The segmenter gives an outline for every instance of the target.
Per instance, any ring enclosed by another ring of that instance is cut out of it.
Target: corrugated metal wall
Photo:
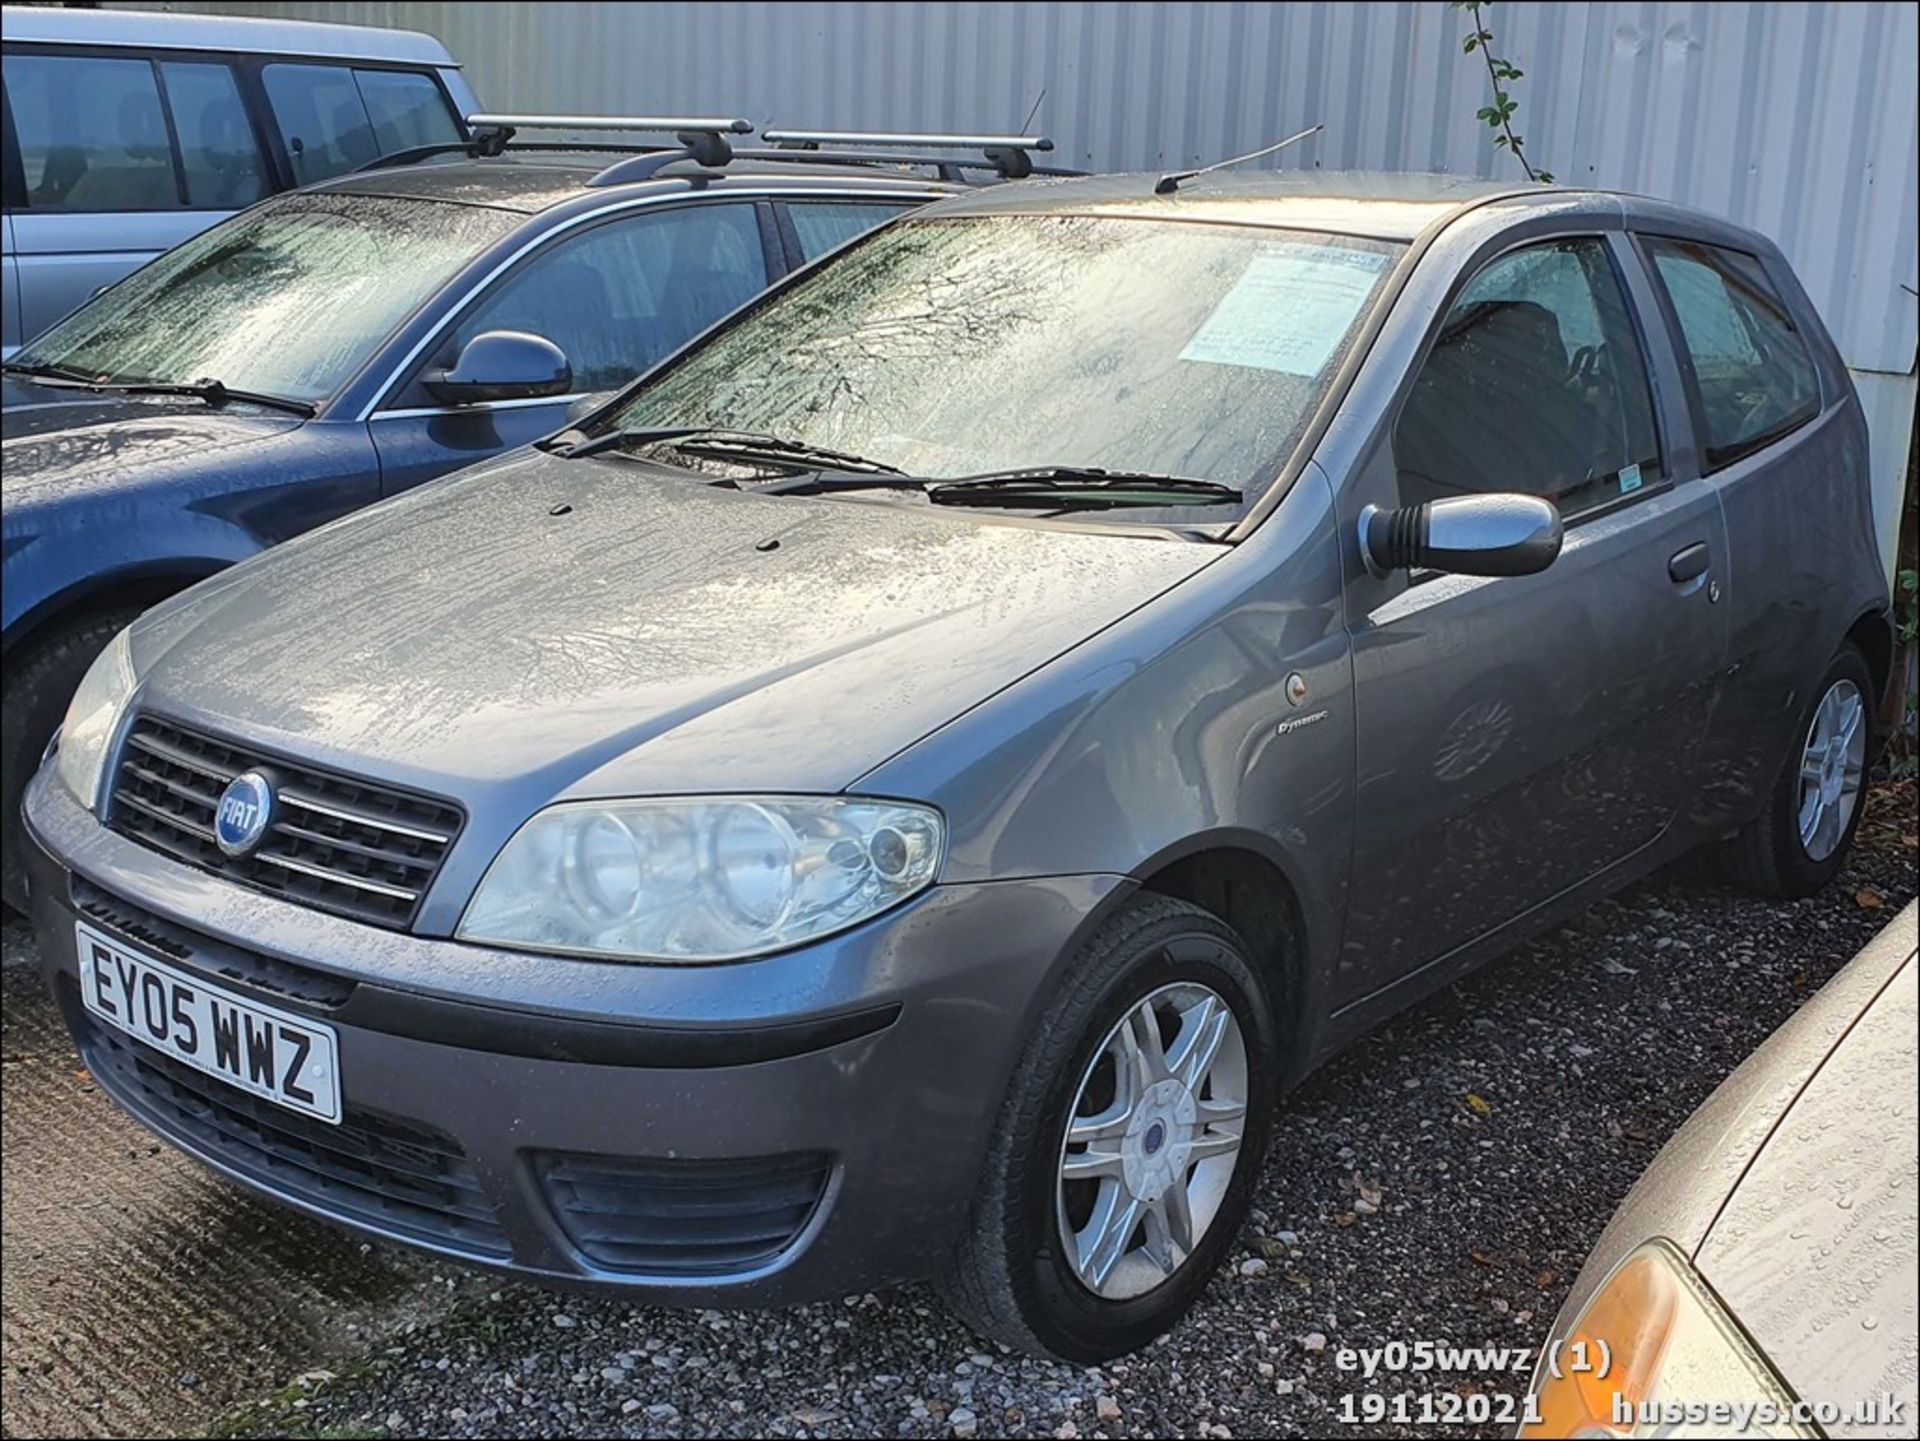
[[[160,6],[404,26],[436,33],[464,63],[488,104],[526,110],[735,113],[794,126],[971,130],[1018,127],[1044,92],[1035,126],[1056,138],[1067,161],[1097,170],[1195,164],[1243,152],[1321,120],[1327,131],[1279,157],[1285,165],[1513,173],[1475,113],[1486,97],[1486,72],[1459,48],[1469,21],[1440,0],[1399,3],[868,3],[372,3],[283,2]],[[1512,3],[1487,11],[1501,51],[1527,72],[1517,89],[1528,153],[1562,180],[1661,195],[1733,217],[1772,235],[1790,256],[1856,372],[1874,422],[1876,463],[1896,505],[1913,411],[1920,241],[1920,9],[1904,0],[1848,4]]]

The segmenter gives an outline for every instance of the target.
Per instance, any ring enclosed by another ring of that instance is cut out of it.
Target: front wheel
[[[1276,1041],[1270,1001],[1240,939],[1220,920],[1198,907],[1163,896],[1135,899],[1105,924],[1083,950],[1043,1016],[1010,1086],[970,1222],[944,1282],[949,1301],[979,1332],[1018,1348],[1081,1363],[1095,1363],[1142,1347],[1176,1323],[1200,1294],[1242,1225],[1269,1131]]]

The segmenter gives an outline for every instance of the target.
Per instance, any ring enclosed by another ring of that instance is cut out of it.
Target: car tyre
[[[1790,746],[1760,815],[1716,853],[1722,877],[1741,889],[1766,897],[1797,899],[1814,894],[1842,867],[1865,807],[1866,766],[1874,755],[1875,693],[1871,671],[1862,653],[1850,644],[1842,648],[1811,693],[1797,723]],[[1802,834],[1811,811],[1814,817],[1813,835]]]
[[[1143,894],[1108,919],[1084,946],[1038,1021],[1009,1087],[966,1230],[942,1281],[948,1303],[980,1333],[1017,1349],[1083,1364],[1097,1363],[1145,1346],[1178,1322],[1208,1283],[1243,1223],[1270,1130],[1277,1046],[1271,1000],[1242,940],[1214,914],[1180,900]],[[1156,1176],[1165,1186],[1135,1226],[1128,1218],[1154,1190]],[[1077,1134],[1101,1135],[1096,1142],[1069,1140],[1070,1119]],[[1103,1248],[1093,1242],[1125,1229],[1128,1235]],[[1124,1176],[1112,1164],[1121,1152],[1132,1156]],[[1160,1070],[1153,1069],[1152,1033],[1160,1040]],[[1141,1059],[1123,1074],[1122,1059],[1129,1053]]]
[[[0,836],[0,899],[11,909],[25,915],[27,838],[21,808],[26,787],[86,670],[116,634],[140,613],[134,609],[98,612],[67,623],[35,640],[17,661],[10,658],[0,702],[5,722],[0,727]]]

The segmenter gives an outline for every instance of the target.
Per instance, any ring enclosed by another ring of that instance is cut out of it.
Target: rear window
[[[278,63],[263,67],[262,82],[297,185],[306,185],[358,169],[380,156],[417,146],[458,142],[461,137],[458,122],[436,80],[424,73],[329,65]]]
[[[1676,316],[1698,389],[1705,458],[1709,469],[1721,467],[1768,445],[1818,414],[1821,394],[1812,355],[1758,259],[1741,252],[1691,241],[1648,239],[1647,248]]]

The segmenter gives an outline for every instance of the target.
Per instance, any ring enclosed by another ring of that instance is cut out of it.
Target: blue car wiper
[[[106,381],[93,384],[91,388],[106,392],[134,395],[177,395],[199,398],[215,409],[236,402],[278,408],[310,419],[318,412],[312,404],[274,395],[232,388],[217,379],[203,379],[195,382],[124,382]]]
[[[661,445],[684,453],[771,464],[795,471],[830,470],[864,475],[904,477],[905,472],[886,463],[802,441],[722,427],[665,427],[613,431],[568,442],[567,436],[578,432],[565,432],[554,438],[553,450],[571,460],[626,446]]]
[[[89,385],[96,384],[100,377],[72,367],[53,363],[24,361],[10,359],[0,363],[0,370],[37,379],[50,379]]]

